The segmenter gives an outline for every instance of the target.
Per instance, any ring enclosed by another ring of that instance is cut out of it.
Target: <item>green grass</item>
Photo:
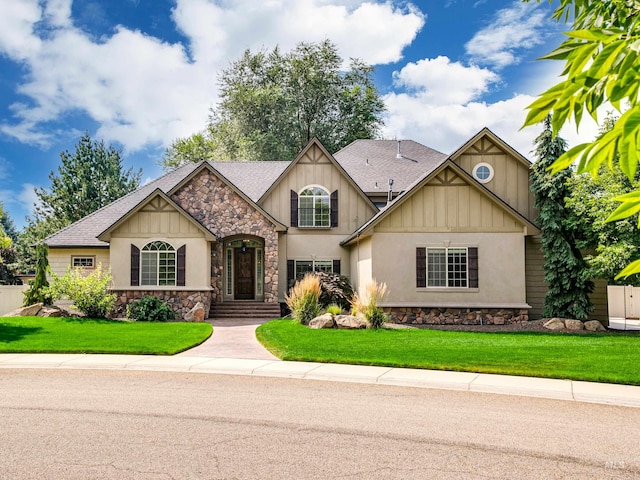
[[[100,353],[172,355],[202,343],[212,334],[212,326],[208,323],[184,323],[174,322],[166,323],[128,322],[105,320],[65,318],[21,317],[0,317],[0,353]]]
[[[275,355],[284,360],[325,362],[460,371],[542,377],[640,385],[640,335],[535,333],[527,332],[507,333],[466,332],[419,329],[375,330],[313,330],[289,320],[274,320],[260,326],[257,331],[258,340]]]

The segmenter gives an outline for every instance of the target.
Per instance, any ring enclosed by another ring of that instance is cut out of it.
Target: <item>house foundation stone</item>
[[[390,322],[401,324],[422,325],[499,325],[523,323],[529,321],[528,309],[489,309],[455,308],[413,307],[389,307],[384,310],[389,316]]]

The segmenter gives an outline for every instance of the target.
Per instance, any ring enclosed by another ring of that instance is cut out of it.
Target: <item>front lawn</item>
[[[23,317],[0,317],[0,353],[99,353],[172,355],[202,343],[212,334],[212,326],[208,323],[186,323],[172,322],[168,323],[128,322],[107,320],[63,318]]]
[[[333,329],[313,330],[287,319],[271,321],[260,326],[256,333],[260,342],[275,355],[283,360],[372,365],[543,377],[640,385],[640,336],[632,335],[536,333],[528,332],[505,333],[465,332],[421,329],[339,330]]]

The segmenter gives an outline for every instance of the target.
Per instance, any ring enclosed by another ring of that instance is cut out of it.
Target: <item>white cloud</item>
[[[474,66],[465,66],[458,62],[451,62],[448,57],[440,56],[434,59],[424,59],[414,63],[408,63],[398,72],[394,72],[394,84],[417,92],[421,102],[433,105],[446,105],[454,103],[465,104],[487,92],[490,84],[499,81],[499,76],[490,70]]]
[[[28,183],[23,183],[20,190],[17,195],[17,201],[28,214],[32,214],[34,210],[35,205],[39,204],[40,202],[35,192],[35,185]]]
[[[495,68],[502,68],[508,65],[517,64],[520,60],[518,56],[519,51],[531,49],[544,41],[542,28],[548,25],[547,14],[539,8],[539,4],[535,2],[524,3],[520,1],[515,1],[512,6],[498,11],[491,23],[481,30],[477,32],[474,36],[465,46],[467,54],[476,62],[483,64],[491,65]]]
[[[209,110],[217,101],[217,74],[246,49],[272,48],[278,43],[284,52],[300,41],[317,41],[329,38],[336,43],[343,58],[359,57],[371,64],[394,62],[401,58],[403,48],[411,43],[424,23],[424,15],[410,4],[400,7],[393,3],[356,2],[352,0],[273,0],[261,2],[250,0],[178,0],[172,14],[177,27],[187,39],[186,45],[165,42],[139,31],[118,27],[113,35],[97,40],[72,25],[70,0],[50,0],[45,3],[26,1],[0,3],[0,52],[23,64],[28,74],[17,90],[24,98],[11,106],[15,118],[13,122],[0,125],[0,131],[21,141],[46,147],[53,140],[46,124],[57,120],[69,113],[84,113],[99,124],[97,134],[109,142],[120,142],[128,152],[148,146],[167,145],[177,137],[189,135],[205,126]]]

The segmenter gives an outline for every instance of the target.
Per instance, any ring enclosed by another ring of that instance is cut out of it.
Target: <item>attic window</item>
[[[482,162],[477,164],[473,169],[473,177],[481,183],[487,183],[493,179],[494,173],[493,167],[487,163]]]

